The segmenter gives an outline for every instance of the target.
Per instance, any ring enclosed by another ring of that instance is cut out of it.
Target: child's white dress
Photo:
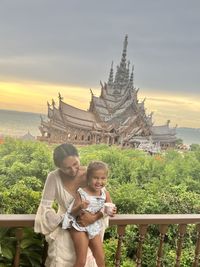
[[[73,206],[73,202],[69,208],[64,218],[62,228],[65,229],[73,227],[74,228],[78,231],[83,231],[88,233],[89,239],[92,239],[102,231],[103,225],[102,220],[98,220],[91,224],[86,227],[83,227],[78,224],[75,217],[74,217],[70,214]],[[89,203],[88,207],[85,210],[94,214],[102,209],[103,209],[105,201],[106,201],[106,194],[104,189],[101,190],[101,195],[99,196],[92,196],[87,193],[84,189],[80,188],[78,190],[82,200],[88,201]]]

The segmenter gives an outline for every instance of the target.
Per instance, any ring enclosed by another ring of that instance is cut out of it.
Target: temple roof
[[[176,133],[176,128],[170,128],[168,124],[167,125],[153,126],[151,127],[152,135],[165,135],[163,134],[171,135],[175,135]]]
[[[51,115],[51,127],[59,129],[64,129],[69,126],[82,129],[86,129],[90,130],[94,129],[98,130],[102,130],[102,126],[97,121],[95,115],[91,112],[80,109],[67,104],[60,100],[59,105],[59,109],[57,109],[54,105],[53,110],[49,108]],[[43,123],[44,126],[47,126],[47,124]]]
[[[96,121],[94,114],[88,111],[83,110],[72,106],[68,104],[63,102],[64,101],[60,101],[60,109],[63,115],[66,116],[70,116],[72,118],[76,118],[83,121],[94,122]]]
[[[58,109],[54,106],[52,110],[49,106],[48,111],[48,116],[51,120],[52,119],[56,121],[57,120],[58,121],[62,121],[62,116],[61,118],[60,110]]]

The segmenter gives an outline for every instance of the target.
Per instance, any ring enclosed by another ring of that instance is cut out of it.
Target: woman
[[[86,167],[81,166],[77,149],[72,144],[62,144],[55,148],[53,155],[54,162],[57,169],[48,175],[44,188],[42,197],[36,216],[34,228],[35,232],[44,234],[47,242],[48,242],[48,256],[45,265],[47,267],[73,267],[75,260],[75,253],[73,244],[68,230],[63,230],[61,226],[64,216],[68,208],[74,199],[78,188],[86,185]],[[87,212],[83,212],[79,217],[78,222],[83,226],[90,224],[103,217],[103,213],[99,212],[95,214],[91,214]],[[85,267],[96,267],[95,261],[90,251],[88,251],[87,261]],[[58,205],[58,210],[57,212],[51,207],[55,199]],[[107,222],[106,218],[104,221],[105,229]]]

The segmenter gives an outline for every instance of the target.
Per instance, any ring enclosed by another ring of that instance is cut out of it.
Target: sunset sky
[[[98,97],[100,90],[99,81],[107,82],[111,63],[114,60],[114,71],[120,61],[125,34],[128,34],[128,44],[127,59],[135,67],[134,76],[134,84],[136,88],[140,88],[138,96],[140,100],[146,98],[145,105],[147,113],[154,112],[153,118],[155,125],[164,124],[169,118],[172,126],[179,126],[200,128],[200,15],[200,0],[194,0],[189,1],[183,0],[143,0],[139,1],[133,0],[116,1],[112,0],[107,1],[81,0],[68,1],[64,0],[55,1],[51,0],[2,0],[0,11],[0,109],[7,109],[40,113],[46,114],[47,108],[47,101],[51,102],[53,97],[57,103],[59,91],[64,98],[64,102],[86,110],[89,106],[90,96],[90,87]]]

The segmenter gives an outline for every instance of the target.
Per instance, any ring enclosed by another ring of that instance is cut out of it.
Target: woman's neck
[[[75,195],[77,190],[79,186],[77,183],[76,179],[73,177],[69,176],[65,174],[60,171],[59,170],[59,175],[61,179],[63,186],[65,189],[66,190],[72,195],[74,196]]]
[[[59,176],[60,176],[62,180],[68,182],[66,181],[70,181],[74,179],[75,178],[64,173],[60,170],[58,170],[59,172]]]

